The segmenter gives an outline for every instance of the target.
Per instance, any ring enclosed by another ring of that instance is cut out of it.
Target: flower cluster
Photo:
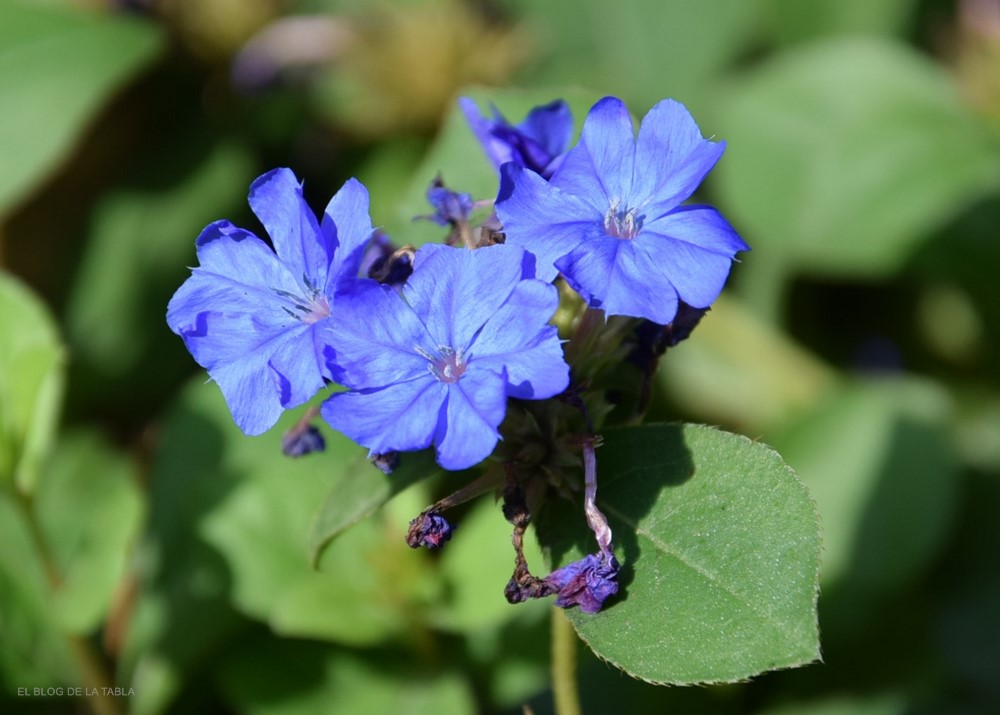
[[[353,178],[339,190],[318,218],[305,203],[301,185],[289,168],[269,171],[251,184],[249,202],[270,241],[222,220],[208,225],[195,242],[199,264],[169,303],[166,321],[221,390],[238,427],[252,436],[272,428],[283,411],[304,404],[332,383],[347,389],[331,393],[317,411],[327,423],[369,450],[373,463],[389,474],[402,453],[433,447],[440,466],[458,471],[493,458],[504,466],[430,508],[411,523],[408,543],[440,549],[451,537],[452,527],[439,512],[503,482],[505,516],[514,524],[519,567],[506,592],[510,601],[555,594],[557,604],[596,613],[619,589],[610,528],[596,505],[596,437],[585,390],[598,383],[600,359],[578,359],[551,322],[558,311],[571,314],[560,325],[571,344],[633,346],[628,358],[650,376],[660,353],[687,336],[721,291],[736,253],[749,249],[719,212],[709,206],[684,204],[722,155],[724,144],[705,140],[684,106],[666,99],[644,117],[636,138],[630,115],[621,100],[605,97],[590,110],[577,145],[570,147],[574,119],[564,101],[533,109],[519,125],[510,124],[495,108],[490,119],[465,98],[459,101],[472,130],[499,173],[499,191],[495,201],[474,201],[471,195],[449,190],[439,176],[427,192],[434,222],[453,228],[447,244],[396,248],[372,227],[367,189]],[[529,574],[518,544],[531,518],[524,490],[534,476],[576,463],[584,465],[586,517],[600,550],[539,580]],[[314,408],[282,441],[286,455],[301,456],[323,449],[324,438],[309,421],[318,414]],[[640,320],[603,328],[580,311]],[[562,455],[572,423],[583,450],[575,457]],[[494,213],[473,231],[473,210],[494,204]],[[525,411],[529,400],[550,407]]]

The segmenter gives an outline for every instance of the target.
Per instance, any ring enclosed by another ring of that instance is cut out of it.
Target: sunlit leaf
[[[217,387],[198,382],[187,391],[173,420],[189,425],[185,431],[198,430],[200,440],[207,440],[213,449],[165,440],[155,478],[181,485],[193,479],[218,482],[213,501],[203,504],[192,528],[199,540],[224,558],[232,603],[245,615],[267,622],[277,633],[325,638],[353,644],[372,644],[400,631],[405,624],[402,609],[410,589],[419,589],[419,580],[399,578],[400,568],[418,565],[404,541],[405,523],[392,533],[373,522],[359,525],[329,547],[317,571],[309,561],[308,538],[314,513],[335,480],[342,484],[369,479],[379,482],[388,479],[374,467],[357,459],[364,451],[341,435],[325,430],[327,450],[294,460],[281,454],[281,434],[295,423],[300,414],[287,412],[272,431],[257,438],[246,437],[236,426]],[[183,461],[166,449],[188,452]]]
[[[951,416],[946,396],[931,384],[904,380],[888,380],[848,384],[796,418],[784,434],[775,435],[775,442],[789,464],[793,465],[816,499],[824,527],[823,586],[850,592],[850,620],[861,621],[858,598],[884,594],[909,582],[935,555],[947,533],[957,498],[957,461],[943,430]]]
[[[309,553],[314,564],[318,562],[329,543],[350,526],[370,515],[395,495],[415,482],[440,474],[442,470],[435,461],[433,449],[400,455],[400,465],[389,475],[380,474],[367,460],[367,451],[356,448],[354,453],[334,476],[333,483],[313,520],[309,538]]]
[[[718,107],[719,133],[729,146],[716,172],[723,208],[755,249],[740,269],[745,280],[774,281],[774,261],[824,274],[884,275],[898,268],[935,229],[977,200],[1000,188],[1000,151],[986,129],[963,104],[946,70],[912,49],[886,40],[851,38],[812,44],[778,55],[728,87]]]
[[[94,434],[80,433],[62,438],[39,483],[35,500],[40,524],[50,545],[60,582],[51,606],[64,630],[85,635],[92,633],[106,616],[123,581],[137,534],[143,510],[142,497],[137,482],[136,467],[128,458],[117,452]]]
[[[0,103],[5,109],[0,115],[0,153],[8,170],[0,173],[0,216],[4,215],[30,192],[58,163],[96,112],[115,90],[155,57],[161,47],[162,37],[154,25],[131,18],[49,6],[28,0],[8,0],[0,5]]]
[[[717,299],[712,308],[701,320],[691,338],[668,351],[660,363],[657,378],[671,400],[681,405],[687,413],[714,424],[737,425],[750,432],[775,424],[808,406],[835,383],[835,372],[818,357],[794,341],[785,333],[761,319],[735,299],[724,295]]]
[[[124,412],[138,401],[164,399],[163,391],[179,380],[191,365],[176,358],[183,353],[182,342],[165,328],[166,303],[196,262],[194,242],[200,230],[213,219],[230,218],[233,210],[242,210],[253,173],[250,157],[239,145],[224,143],[212,145],[188,134],[162,143],[135,170],[128,183],[105,194],[96,209],[87,245],[70,291],[67,314],[67,337],[76,358],[75,368],[88,378],[73,387],[106,409],[110,390],[115,396],[113,409]],[[148,377],[152,372],[161,378],[151,384]]]
[[[64,354],[54,321],[46,307],[21,283],[11,275],[0,271],[0,358],[0,486],[17,484],[22,491],[30,492],[36,479],[40,461],[49,449],[56,428],[64,381]]]
[[[820,657],[816,615],[820,542],[818,516],[806,489],[774,451],[743,437],[700,426],[651,425],[607,431],[605,445],[598,450],[598,504],[607,516],[615,535],[616,551],[623,564],[620,593],[595,616],[573,609],[567,612],[581,637],[598,655],[637,678],[656,683],[682,684],[738,681],[768,670],[804,665]],[[540,516],[539,538],[555,565],[563,565],[595,550],[594,539],[584,525],[582,509],[564,503]]]
[[[822,36],[841,34],[870,34],[901,35],[913,21],[915,0],[882,0],[878,3],[867,0],[812,0],[808,4],[794,0],[770,0],[764,4],[770,5],[769,26],[783,41],[791,43],[810,40]]]
[[[44,686],[57,686],[75,682],[76,673],[69,644],[60,628],[55,614],[50,607],[52,589],[22,504],[18,504],[13,493],[0,491],[0,644],[0,676],[8,683],[29,682]]]
[[[441,554],[440,565],[448,586],[448,597],[441,602],[436,621],[438,625],[456,631],[476,630],[499,625],[513,618],[526,617],[520,611],[535,608],[546,610],[547,603],[535,602],[513,608],[502,594],[513,570],[514,554],[510,539],[512,527],[504,518],[499,505],[490,497],[484,496],[456,526],[455,536]],[[534,539],[525,539],[525,555],[529,563],[541,568],[542,558]]]
[[[507,0],[519,8],[541,45],[539,64],[523,80],[550,84],[583,85],[640,104],[632,110],[641,114],[660,99],[671,97],[692,105],[702,100],[705,86],[748,49],[757,38],[760,29],[761,3],[739,0],[719,0],[696,4],[680,0],[631,0],[611,7],[602,0],[559,0],[544,2],[525,0]]]

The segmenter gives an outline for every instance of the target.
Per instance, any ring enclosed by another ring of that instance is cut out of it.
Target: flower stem
[[[553,606],[552,611],[552,658],[551,669],[555,711],[556,715],[581,715],[580,702],[576,679],[577,647],[577,637],[574,629],[563,609]]]
[[[583,443],[584,472],[585,476],[585,494],[584,505],[586,518],[589,526],[594,533],[599,546],[602,552],[611,555],[612,532],[605,516],[596,505],[597,484],[595,447],[600,437],[586,437]]]
[[[64,631],[70,652],[88,692],[96,693],[87,703],[96,715],[122,715],[123,711],[113,697],[107,694],[113,683],[104,663],[91,642],[80,635]],[[61,586],[61,580],[56,563],[37,517],[31,497],[16,489],[14,489],[15,499],[23,515],[29,534],[45,572],[50,590],[54,595]]]

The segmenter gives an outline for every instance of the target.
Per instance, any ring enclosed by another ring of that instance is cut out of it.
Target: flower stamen
[[[624,240],[631,240],[638,234],[642,221],[642,217],[638,216],[636,208],[620,210],[621,198],[614,198],[611,202],[604,219],[604,229],[609,236]]]
[[[428,370],[438,381],[450,384],[456,383],[464,375],[469,361],[464,357],[462,348],[457,350],[449,346],[439,346],[437,357],[417,345],[414,350],[428,361]]]

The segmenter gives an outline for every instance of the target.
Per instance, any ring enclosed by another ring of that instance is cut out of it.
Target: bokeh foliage
[[[468,476],[402,472],[391,489],[348,442],[327,430],[328,452],[295,462],[280,457],[280,431],[245,439],[163,318],[166,302],[195,260],[192,241],[205,222],[224,217],[253,228],[244,199],[250,180],[275,165],[293,166],[317,208],[351,175],[372,191],[374,221],[400,243],[437,240],[422,194],[439,170],[450,185],[489,199],[496,179],[453,105],[460,91],[517,119],[533,104],[566,96],[577,118],[602,94],[620,95],[638,115],[667,95],[688,104],[706,135],[728,141],[728,151],[702,193],[731,219],[754,249],[734,269],[731,286],[688,341],[665,356],[652,409],[656,420],[703,422],[751,436],[762,459],[775,447],[810,489],[824,534],[819,611],[824,663],[726,686],[662,688],[625,677],[581,646],[580,683],[586,712],[988,712],[999,708],[1000,544],[993,523],[1000,501],[1000,95],[1000,22],[968,0],[813,0],[639,0],[477,3],[454,0],[362,0],[91,2],[12,0],[0,4],[0,269],[0,710],[15,712],[72,712],[74,700],[17,697],[17,689],[82,684],[76,651],[83,643],[108,666],[130,712],[521,712],[550,713],[547,609],[539,602],[510,608],[500,594],[511,568],[508,527],[489,498],[460,510],[455,539],[441,555],[412,552],[402,542],[408,519]],[[642,488],[672,490],[681,505],[743,505],[745,491],[772,489],[767,470],[723,468],[700,455],[724,453],[737,438],[709,428],[649,427],[666,451],[650,456],[610,432],[603,452],[611,519],[638,524],[634,566],[662,578],[664,612],[687,599],[717,610],[716,621],[744,623],[810,588],[786,582],[777,566],[739,558],[748,538],[782,544],[783,528],[810,504],[776,493],[773,520],[745,535],[741,519],[715,523],[716,534],[734,543],[731,562],[762,589],[727,604],[695,577],[712,563],[674,558],[655,546],[662,531],[697,555],[698,521],[645,513],[611,466],[636,475],[668,458],[672,439],[694,445],[701,482],[655,469]],[[733,655],[707,631],[677,634],[676,648],[648,654],[594,650],[633,672],[665,664],[683,669]],[[603,621],[572,615],[583,639],[610,641],[629,628],[663,628],[628,612],[628,598]],[[562,564],[587,547],[550,514],[547,556]],[[812,656],[791,636],[789,665]],[[729,681],[757,671],[733,668]]]

